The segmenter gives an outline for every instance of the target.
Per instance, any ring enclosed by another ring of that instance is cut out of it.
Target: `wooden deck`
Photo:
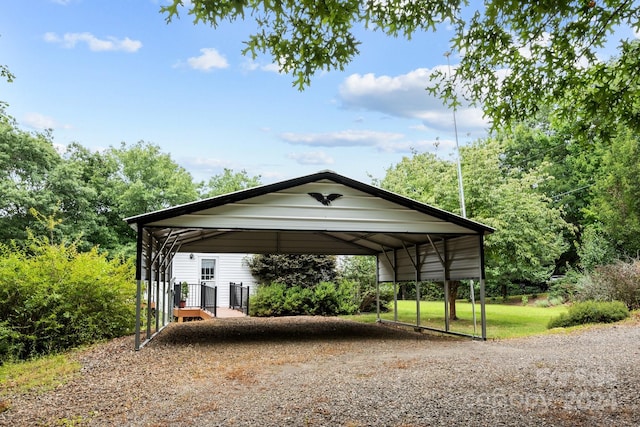
[[[174,308],[173,311],[174,316],[178,318],[178,323],[182,323],[184,320],[184,318],[188,318],[190,317],[195,318],[199,318],[205,320],[213,319],[214,317],[213,313],[203,309],[199,308]]]
[[[173,308],[173,315],[178,319],[178,323],[182,323],[184,320],[184,318],[199,318],[205,320],[207,320],[215,318],[213,313],[209,311],[196,307],[192,307],[188,308]],[[246,315],[239,310],[235,310],[228,308],[217,308],[217,318],[246,317]]]

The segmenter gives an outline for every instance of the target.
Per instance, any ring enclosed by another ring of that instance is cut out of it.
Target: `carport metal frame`
[[[375,255],[377,260],[377,321],[400,324],[438,332],[486,339],[484,236],[494,231],[491,227],[329,171],[322,171],[314,174],[248,189],[124,219],[137,233],[136,256],[136,278],[137,282],[135,348],[139,350],[172,321],[172,260],[177,252],[210,252],[316,254],[341,255]],[[481,313],[481,336],[462,334],[450,331],[448,312],[448,294],[450,280],[479,280]],[[394,321],[382,320],[380,316],[379,283],[394,283],[394,304],[397,308],[397,283],[416,281],[416,323],[408,324],[397,321],[397,309]],[[427,280],[443,282],[445,293],[445,329],[421,326],[419,283]],[[310,196],[310,192],[338,195],[337,199],[326,205]],[[142,306],[156,307],[154,320],[150,310],[146,310],[146,329],[142,338]]]

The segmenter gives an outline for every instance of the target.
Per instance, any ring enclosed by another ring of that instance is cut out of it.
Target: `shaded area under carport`
[[[333,317],[305,316],[292,316],[289,317],[257,318],[253,317],[216,319],[197,322],[190,322],[179,324],[172,324],[153,340],[151,345],[219,345],[225,343],[252,343],[257,342],[274,343],[320,341],[335,342],[341,341],[358,340],[410,341],[421,340],[455,340],[460,338],[415,332],[405,328],[377,323],[364,323]]]

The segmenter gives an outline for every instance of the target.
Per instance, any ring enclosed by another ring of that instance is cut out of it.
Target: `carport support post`
[[[482,339],[485,340],[487,339],[486,328],[486,321],[485,298],[485,258],[484,249],[483,236],[481,233],[479,236],[480,258],[480,291],[481,313],[481,319]]]
[[[444,305],[445,327],[445,331],[449,331],[450,327],[449,308],[449,280],[445,279],[444,284]]]
[[[380,322],[380,287],[379,274],[379,270],[380,269],[376,268],[376,316],[377,322]],[[378,261],[375,262],[378,263]],[[376,259],[377,261],[377,256]]]
[[[160,292],[160,284],[161,276],[160,278],[161,272],[160,260],[159,257],[156,261],[156,282],[155,305],[155,331],[158,331],[160,328],[160,316],[158,315],[158,311],[160,307],[160,297],[159,299]],[[151,304],[148,309],[150,313],[152,309]]]
[[[419,247],[416,243],[415,248],[415,269],[416,291],[416,303],[417,307],[416,308],[416,325],[420,327],[420,297],[421,299],[420,290],[420,260]]]
[[[393,251],[393,256],[394,256],[393,260],[394,286],[394,321],[398,322],[398,294],[399,288],[397,284],[398,275],[397,272],[397,251],[395,248]]]
[[[163,268],[162,269],[163,273],[162,278],[162,305],[161,303],[162,311],[162,320],[161,322],[162,326],[166,325],[165,321],[165,314],[166,310],[167,298],[166,299],[167,293],[168,267],[165,263],[166,258],[164,259],[162,264]],[[156,310],[156,315],[159,316],[158,310]],[[166,252],[164,256],[166,257]]]
[[[148,235],[147,252],[146,267],[147,298],[146,323],[146,340],[149,340],[151,336],[151,299],[152,273],[153,269],[151,264],[153,257],[153,238],[149,232]]]
[[[142,236],[143,230],[141,224],[138,224],[137,234],[136,257],[136,283],[137,287],[136,298],[136,310],[135,333],[135,350],[140,350],[140,339],[141,317],[141,309],[142,271]]]
[[[449,332],[450,328],[450,309],[449,305],[450,287],[450,266],[449,253],[446,238],[443,242],[443,254],[444,258],[440,257],[441,263],[443,268],[444,284],[444,304],[445,326],[445,331]]]

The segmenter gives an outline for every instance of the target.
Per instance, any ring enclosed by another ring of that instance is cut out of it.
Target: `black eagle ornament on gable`
[[[325,206],[330,206],[331,202],[343,196],[341,194],[334,193],[330,194],[326,195],[326,196],[320,193],[316,193],[314,192],[312,193],[308,193],[309,195]]]

